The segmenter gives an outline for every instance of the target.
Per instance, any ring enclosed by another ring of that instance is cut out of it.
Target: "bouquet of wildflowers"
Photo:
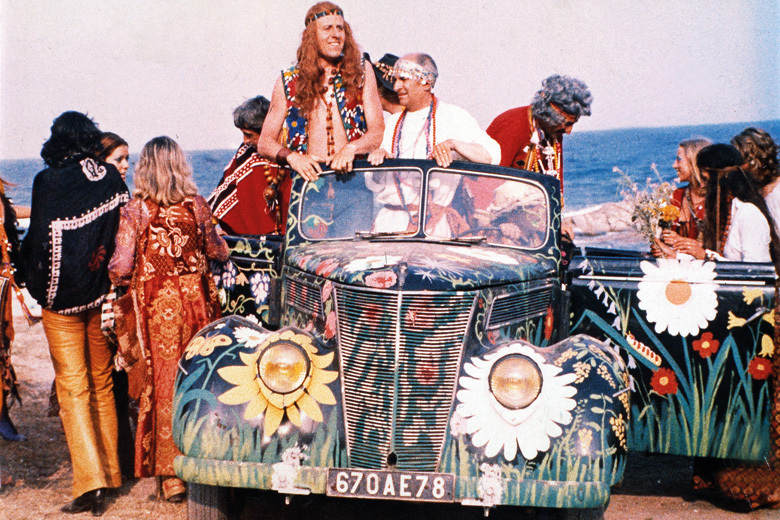
[[[632,209],[632,222],[637,231],[651,243],[660,236],[661,229],[669,229],[679,216],[679,209],[671,204],[672,196],[675,187],[673,183],[662,181],[656,165],[652,163],[651,167],[657,179],[647,178],[644,188],[640,186],[624,172],[617,167],[613,167],[613,172],[620,174],[619,184],[621,188],[620,192],[624,200]]]

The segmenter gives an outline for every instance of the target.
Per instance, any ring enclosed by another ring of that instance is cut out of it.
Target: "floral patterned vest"
[[[282,139],[291,150],[303,153],[307,151],[308,123],[298,107],[294,104],[299,73],[297,65],[282,71],[282,78],[287,107],[287,114],[284,122]],[[362,89],[358,90],[355,96],[349,96],[339,72],[334,79],[335,95],[344,128],[349,142],[356,140],[366,132],[367,126],[362,101]]]

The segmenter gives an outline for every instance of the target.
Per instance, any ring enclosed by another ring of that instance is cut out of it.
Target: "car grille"
[[[321,291],[319,287],[309,282],[303,280],[287,278],[287,293],[286,300],[289,305],[305,314],[315,317],[323,317],[321,297]]]
[[[474,294],[465,293],[441,294],[375,291],[338,286],[336,290],[343,389],[349,457],[352,467],[380,469],[393,465],[399,470],[436,471],[441,454],[456,384],[465,334],[474,304]]]
[[[499,296],[494,299],[489,309],[487,329],[493,329],[545,315],[551,302],[553,286],[548,282],[531,282],[517,292]]]

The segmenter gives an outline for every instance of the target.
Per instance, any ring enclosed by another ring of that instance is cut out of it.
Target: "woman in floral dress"
[[[162,495],[168,501],[183,500],[186,489],[183,482],[174,476],[173,459],[180,453],[174,444],[172,436],[172,400],[178,361],[191,337],[201,328],[220,316],[216,292],[209,270],[209,260],[227,261],[229,253],[227,244],[216,232],[210,209],[205,199],[199,195],[183,152],[176,142],[167,137],[156,137],[144,146],[134,176],[135,188],[131,202],[122,210],[115,252],[109,266],[111,280],[117,285],[132,285],[139,322],[139,339],[151,373],[140,397],[135,456],[136,477],[160,476]]]

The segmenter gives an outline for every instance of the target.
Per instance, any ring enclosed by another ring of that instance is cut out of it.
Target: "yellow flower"
[[[605,365],[600,365],[597,370],[597,372],[613,389],[617,387],[607,368]]]
[[[578,439],[578,450],[580,454],[584,456],[589,453],[593,435],[592,434],[592,430],[585,428],[577,431]]]
[[[215,336],[207,338],[203,336],[199,336],[192,340],[187,347],[185,353],[185,359],[188,360],[197,355],[202,356],[208,356],[213,352],[215,347],[220,346],[229,346],[232,342],[230,337],[224,334],[220,334]]]
[[[676,206],[670,204],[665,206],[661,209],[660,216],[660,220],[667,222],[674,222],[679,217],[680,211]]]
[[[627,448],[626,439],[625,432],[626,434],[626,428],[625,423],[623,419],[623,415],[619,414],[617,418],[613,417],[609,419],[610,424],[622,448],[625,449]]]
[[[288,330],[271,334],[263,344],[253,353],[240,352],[239,356],[243,364],[220,368],[217,373],[226,381],[236,386],[217,397],[220,402],[231,405],[247,404],[243,417],[248,420],[264,413],[264,435],[269,436],[276,432],[285,415],[295,426],[302,427],[301,412],[318,423],[324,420],[319,404],[334,405],[336,401],[334,394],[327,385],[338,378],[338,371],[324,370],[333,362],[334,352],[319,356],[309,336]],[[294,389],[286,393],[282,393],[271,388],[263,381],[258,364],[263,353],[270,349],[276,349],[280,347],[293,350],[302,349],[309,363],[305,367],[305,379]]]
[[[728,311],[728,322],[727,329],[731,329],[737,327],[742,327],[746,323],[746,319],[735,316],[732,311]]]
[[[748,304],[752,304],[755,299],[763,296],[763,290],[759,288],[753,288],[751,289],[745,289],[743,292],[743,297],[744,301]]]
[[[591,369],[591,365],[585,362],[580,361],[574,364],[573,366],[576,375],[575,384],[581,383],[583,381],[587,378],[589,374]]]
[[[761,349],[758,355],[764,357],[772,357],[774,353],[774,344],[772,339],[768,334],[763,334],[761,342]]]
[[[574,349],[570,348],[568,350],[563,353],[556,359],[555,358],[554,364],[557,366],[562,366],[563,363],[576,355],[576,351]]]
[[[763,315],[762,318],[763,319],[773,326],[775,325],[775,322],[774,309],[768,313]]]

